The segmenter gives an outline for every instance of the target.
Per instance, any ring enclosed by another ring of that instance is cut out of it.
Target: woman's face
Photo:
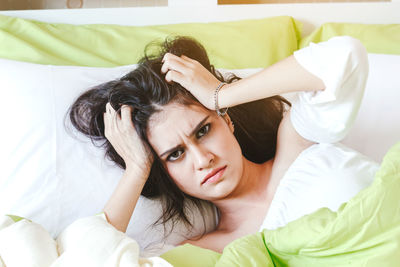
[[[234,190],[239,183],[243,170],[243,159],[240,147],[233,133],[233,126],[229,118],[218,117],[215,112],[198,105],[187,106],[175,103],[171,103],[163,107],[163,111],[152,116],[149,125],[148,137],[151,145],[161,159],[169,174],[180,189],[187,194],[198,198],[212,201],[226,197]]]

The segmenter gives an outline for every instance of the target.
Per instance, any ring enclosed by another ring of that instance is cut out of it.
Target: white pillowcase
[[[96,68],[65,66],[48,66],[0,59],[0,84],[2,100],[0,107],[0,124],[2,128],[0,142],[1,151],[0,156],[1,169],[0,188],[0,214],[13,214],[28,218],[42,225],[55,237],[68,225],[78,218],[93,215],[101,211],[116,186],[123,171],[104,158],[104,151],[93,146],[88,139],[78,134],[72,129],[72,135],[65,131],[64,117],[68,108],[77,96],[91,87],[121,76],[136,66],[125,66],[114,68]],[[379,162],[386,151],[391,145],[400,140],[400,76],[400,56],[369,54],[370,73],[364,100],[354,126],[343,142]],[[162,247],[150,245],[159,243],[163,237],[163,226],[149,227],[161,213],[160,203],[141,197],[126,233],[137,240],[141,247],[153,248],[156,254]],[[184,240],[187,233],[181,224],[167,239],[166,243],[177,244]],[[195,236],[204,232],[203,220],[198,213],[194,212],[192,218],[195,224],[195,231],[189,234]],[[214,210],[209,207],[206,219],[207,230],[214,228],[216,221]],[[233,71],[243,78],[260,70],[259,69]]]
[[[369,54],[369,74],[364,96],[358,115],[351,130],[342,142],[344,144],[368,156],[377,162],[381,162],[383,157],[391,146],[400,141],[400,55],[373,54]]]
[[[68,66],[50,66],[0,59],[0,84],[3,102],[0,106],[0,122],[2,129],[0,144],[2,151],[0,155],[1,168],[0,189],[0,214],[12,214],[28,218],[42,225],[55,237],[68,225],[79,218],[93,215],[101,212],[122,175],[123,171],[104,157],[104,151],[94,146],[89,139],[80,134],[70,125],[65,129],[64,120],[68,108],[79,95],[91,87],[121,76],[135,68],[135,65],[112,68],[95,68]],[[128,235],[136,239],[143,248],[162,242],[164,226],[150,227],[161,214],[160,202],[141,197],[127,231]],[[176,244],[185,240],[185,226],[181,225],[167,238],[166,243]],[[204,229],[203,221],[198,213],[193,212],[195,230],[190,236],[202,234]],[[207,229],[215,227],[216,218],[213,210],[209,209],[206,217]],[[151,247],[156,250],[161,247]]]
[[[368,54],[369,64],[369,74],[362,103],[356,119],[349,133],[341,142],[342,143],[356,150],[369,157],[377,162],[381,162],[383,157],[391,146],[400,140],[400,55],[374,54]],[[261,69],[245,69],[232,71],[241,77],[245,77],[254,74]],[[289,101],[294,98],[294,94],[286,94],[284,95]],[[223,73],[230,71],[224,70]]]

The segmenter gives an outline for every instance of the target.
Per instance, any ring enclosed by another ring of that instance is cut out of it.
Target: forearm
[[[118,184],[111,197],[105,206],[103,211],[106,215],[108,222],[113,225],[116,229],[120,231],[125,232],[129,223],[131,217],[142,190],[149,174],[149,170],[145,171],[137,169],[127,169]]]
[[[322,80],[309,72],[297,62],[294,56],[291,56],[251,76],[230,84],[225,85],[219,92],[218,99],[219,108],[229,107],[269,97],[298,91],[316,91],[325,89],[325,86]]]

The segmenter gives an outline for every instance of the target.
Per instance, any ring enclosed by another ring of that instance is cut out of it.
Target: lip
[[[225,164],[225,166],[218,168],[214,169],[207,174],[204,178],[201,184],[202,185],[209,182],[210,183],[218,181],[219,179],[223,174],[227,166]]]

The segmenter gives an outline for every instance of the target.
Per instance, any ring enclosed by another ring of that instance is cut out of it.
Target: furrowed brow
[[[203,125],[207,120],[209,117],[209,115],[207,116],[201,121],[197,125],[192,131],[189,136],[193,136]]]
[[[208,118],[209,118],[209,114],[208,116],[206,116],[203,120],[199,122],[196,126],[191,132],[189,136],[193,136],[203,125]],[[168,154],[181,147],[182,146],[178,145],[164,152],[159,156],[160,158],[167,154]]]

